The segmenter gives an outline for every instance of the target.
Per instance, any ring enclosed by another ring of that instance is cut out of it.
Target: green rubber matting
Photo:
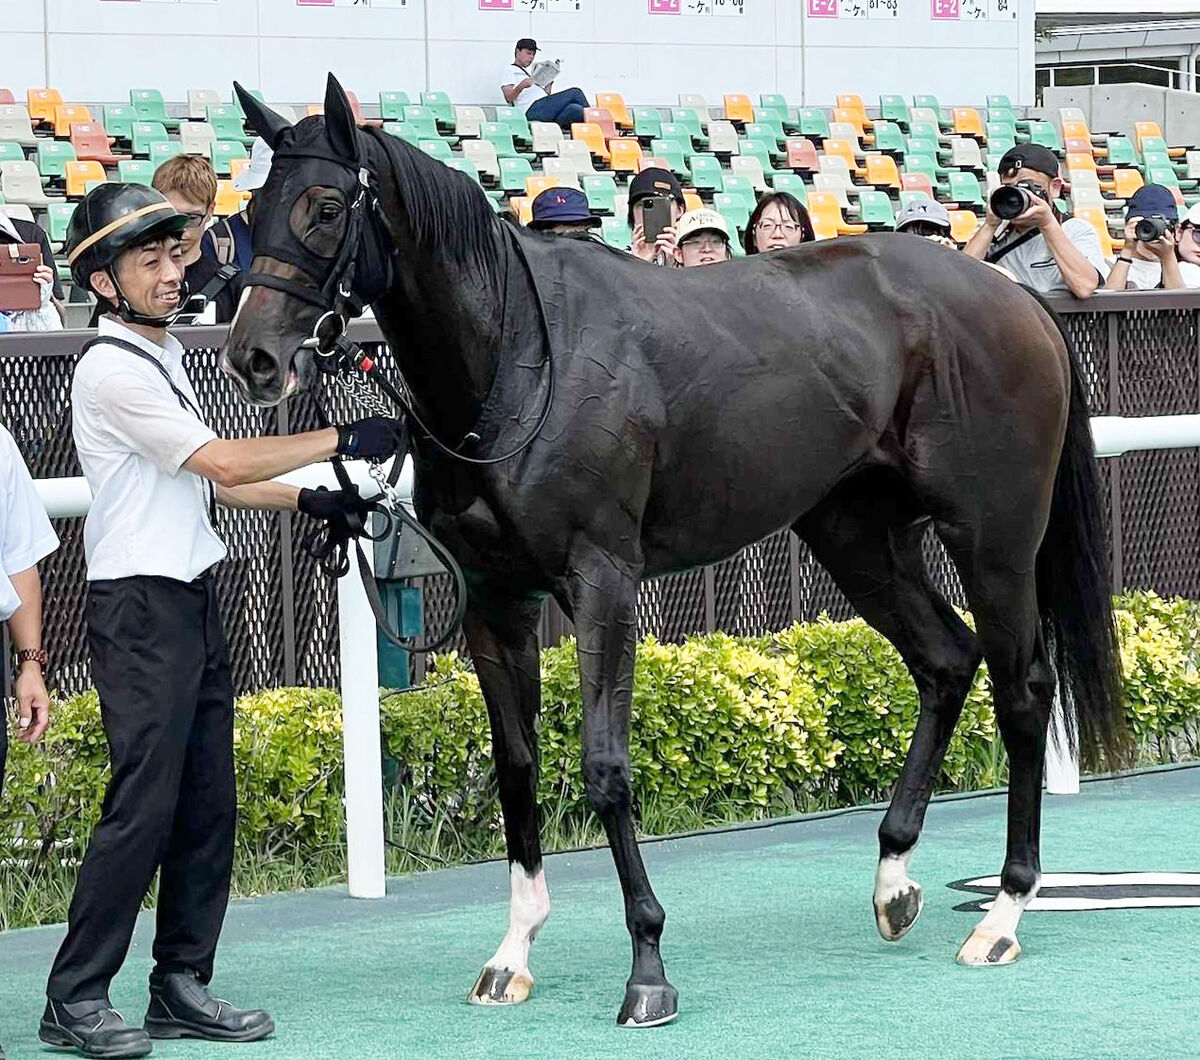
[[[507,909],[507,866],[491,863],[393,880],[383,901],[353,901],[340,888],[236,902],[229,910],[214,986],[221,997],[270,1009],[279,1027],[276,1039],[251,1046],[161,1041],[153,1055],[190,1060],[310,1060],[336,1058],[713,1058],[811,1057],[826,1060],[1098,1060],[1195,1058],[1200,1050],[1200,885],[1165,890],[1193,907],[1026,912],[1020,934],[1024,955],[1009,968],[960,968],[952,958],[980,914],[954,909],[976,897],[947,884],[999,872],[1004,848],[1004,797],[993,795],[934,802],[912,872],[927,892],[923,918],[900,944],[885,944],[876,933],[870,904],[880,812],[876,809],[645,844],[650,875],[668,916],[663,948],[669,976],[681,995],[681,1018],[663,1029],[627,1030],[614,1025],[630,960],[619,890],[607,850],[565,854],[546,859],[553,911],[531,957],[536,990],[527,1004],[504,1010],[471,1008],[464,1001],[476,975],[505,932]],[[1200,872],[1200,768],[1159,771],[1085,784],[1079,797],[1046,797],[1043,816],[1043,866],[1045,873]],[[41,928],[0,936],[0,1037],[11,1060],[52,1055],[35,1040],[45,977],[62,928]],[[144,1012],[152,920],[143,915],[129,959],[113,990],[113,1002],[131,1020]],[[1153,881],[1133,890],[1134,900],[1163,901]],[[1092,891],[1063,890],[1069,904]]]

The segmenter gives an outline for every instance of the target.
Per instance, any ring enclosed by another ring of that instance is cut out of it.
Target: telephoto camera
[[[1152,242],[1162,238],[1171,226],[1170,222],[1166,218],[1159,216],[1152,216],[1139,219],[1134,228],[1135,239],[1141,242]]]
[[[1002,185],[991,194],[989,203],[992,213],[1002,220],[1010,221],[1024,213],[1032,204],[1034,196],[1046,200],[1046,195],[1041,189],[1029,184]]]

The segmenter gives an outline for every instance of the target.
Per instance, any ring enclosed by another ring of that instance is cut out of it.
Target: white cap
[[[1194,227],[1200,227],[1200,202],[1190,208],[1182,220]]]
[[[682,245],[686,239],[703,231],[714,231],[723,236],[728,243],[732,237],[727,223],[719,212],[708,208],[698,208],[684,214],[675,224],[675,233],[677,245]]]
[[[251,151],[250,164],[239,173],[233,180],[233,187],[240,191],[256,191],[265,184],[269,174],[272,162],[273,152],[269,145],[261,137],[254,141]]]

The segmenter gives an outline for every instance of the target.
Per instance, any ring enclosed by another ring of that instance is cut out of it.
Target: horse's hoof
[[[881,901],[877,899],[874,903],[875,914],[878,930],[883,939],[894,942],[903,937],[917,921],[923,908],[923,891],[920,885],[910,881],[909,886]]]
[[[523,1002],[530,996],[534,985],[532,977],[526,973],[485,966],[468,997],[469,1003],[479,1005],[511,1005]]]
[[[656,985],[629,984],[617,1021],[620,1026],[641,1028],[659,1026],[673,1021],[678,1015],[678,998],[676,990],[668,982]]]
[[[996,933],[975,930],[961,946],[956,958],[959,964],[967,966],[989,966],[1011,964],[1021,954],[1021,948],[1015,937]]]

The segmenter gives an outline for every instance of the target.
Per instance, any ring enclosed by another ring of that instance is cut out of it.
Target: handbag
[[[0,311],[5,312],[36,310],[41,307],[42,289],[33,276],[42,263],[40,245],[33,243],[0,244]]]

